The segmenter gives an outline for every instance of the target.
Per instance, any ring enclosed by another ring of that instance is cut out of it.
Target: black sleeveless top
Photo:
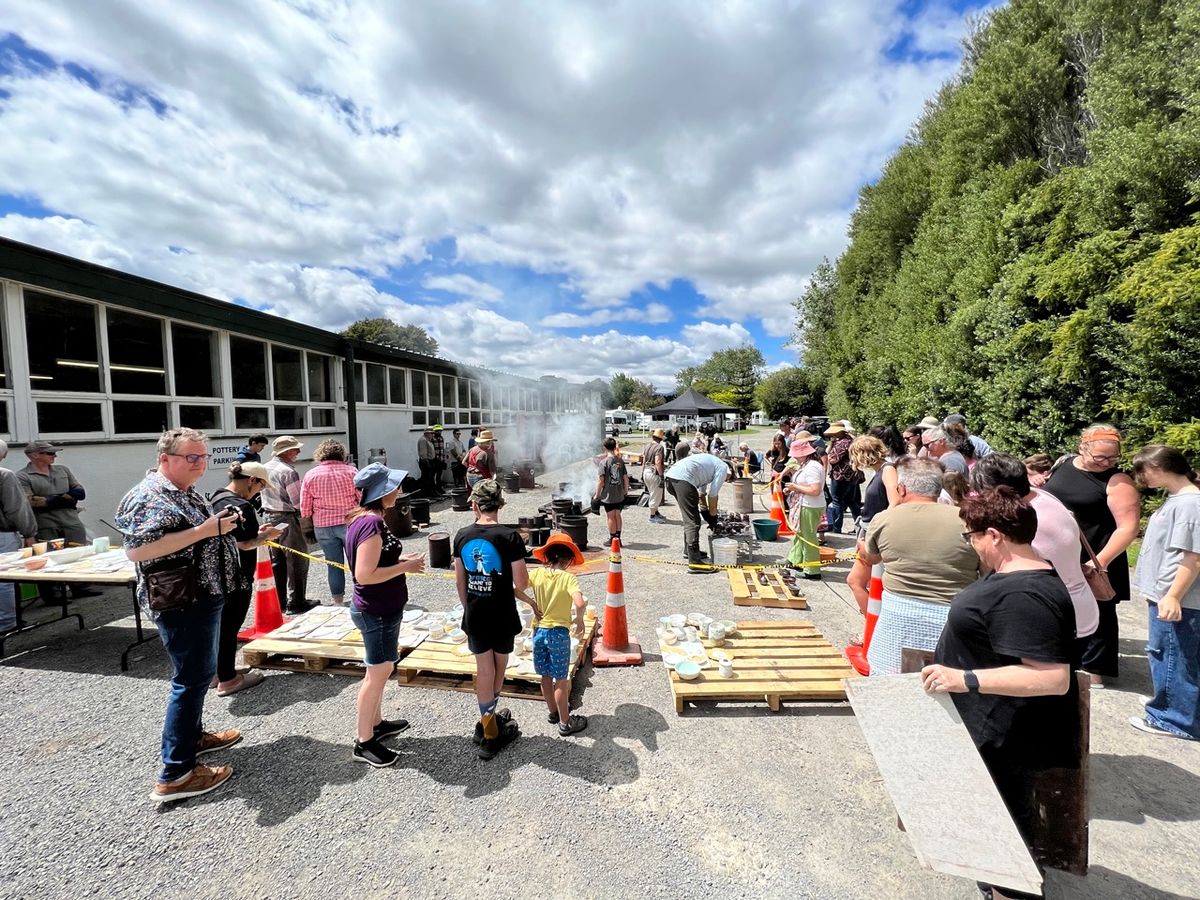
[[[895,464],[891,462],[884,462],[867,487],[861,510],[862,525],[867,526],[876,514],[888,508],[888,499],[885,484],[883,480],[883,470],[889,467],[894,468]]]
[[[1080,528],[1093,550],[1097,552],[1109,541],[1117,526],[1107,501],[1107,486],[1110,480],[1122,471],[1115,467],[1099,473],[1088,472],[1075,467],[1072,456],[1055,469],[1042,489],[1058,498],[1073,514]],[[1110,563],[1107,572],[1118,602],[1129,599],[1130,581],[1127,555],[1123,552]],[[1088,561],[1088,554],[1081,548],[1081,561]]]

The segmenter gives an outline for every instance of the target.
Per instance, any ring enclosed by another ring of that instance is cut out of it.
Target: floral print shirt
[[[128,550],[154,542],[169,534],[203,524],[215,512],[207,498],[193,487],[181,490],[156,470],[150,470],[142,481],[127,493],[118,506],[114,523],[124,536],[124,547]],[[232,535],[203,539],[173,554],[167,554],[155,561],[183,557],[192,558],[198,567],[200,589],[213,598],[222,596],[242,586],[237,545]],[[144,614],[153,622],[159,616],[149,609],[146,583],[139,565],[136,593]]]

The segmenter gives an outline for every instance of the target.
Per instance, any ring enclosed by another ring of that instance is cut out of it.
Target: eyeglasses
[[[175,457],[184,458],[189,464],[194,465],[201,461],[206,461],[211,458],[212,454],[210,453],[196,454],[187,454],[167,453],[166,455]]]
[[[969,530],[961,533],[961,536],[964,542],[970,543],[971,537],[978,534],[982,534],[986,533],[986,530]]]
[[[48,456],[54,458],[57,456],[57,451],[39,451],[37,455],[41,455]]]
[[[1087,453],[1093,460],[1100,462],[1106,462],[1110,463],[1118,461],[1120,458],[1120,454],[1098,454],[1088,450]]]

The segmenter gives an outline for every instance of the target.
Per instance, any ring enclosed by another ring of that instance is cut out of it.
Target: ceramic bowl
[[[686,615],[686,624],[693,626],[699,626],[704,619],[707,618],[702,612],[693,612]]]
[[[678,643],[678,638],[676,634],[668,631],[662,636],[662,640],[669,645],[674,645]]]
[[[726,637],[730,637],[736,634],[737,630],[737,623],[731,620],[721,621],[724,628]]]
[[[683,660],[675,664],[675,672],[682,680],[693,680],[700,676],[701,670],[700,665],[690,660]]]
[[[443,637],[446,633],[444,626],[440,625],[435,625],[429,629],[429,637],[432,639],[437,639]]]
[[[447,636],[456,644],[465,642],[467,638],[466,632],[460,628],[456,628],[449,632]]]
[[[676,628],[681,628],[687,624],[687,617],[682,614],[674,614],[667,617],[669,626]]]

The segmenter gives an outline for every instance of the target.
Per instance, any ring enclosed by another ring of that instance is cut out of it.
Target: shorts
[[[490,652],[501,654],[511,654],[514,648],[515,634],[506,635],[495,632],[489,632],[472,633],[468,632],[468,647],[472,654],[480,654]]]
[[[567,679],[569,671],[571,642],[569,628],[559,626],[550,628],[536,628],[533,638],[533,659],[535,672],[539,675],[547,676],[559,681]]]
[[[403,611],[398,611],[392,615],[380,616],[350,607],[350,618],[362,635],[364,647],[365,661],[367,665],[376,665],[397,662],[399,658],[398,645],[398,637],[401,625]]]
[[[605,502],[601,501],[597,502],[597,506],[602,508],[609,512],[622,510],[624,507],[624,501],[616,502]]]

